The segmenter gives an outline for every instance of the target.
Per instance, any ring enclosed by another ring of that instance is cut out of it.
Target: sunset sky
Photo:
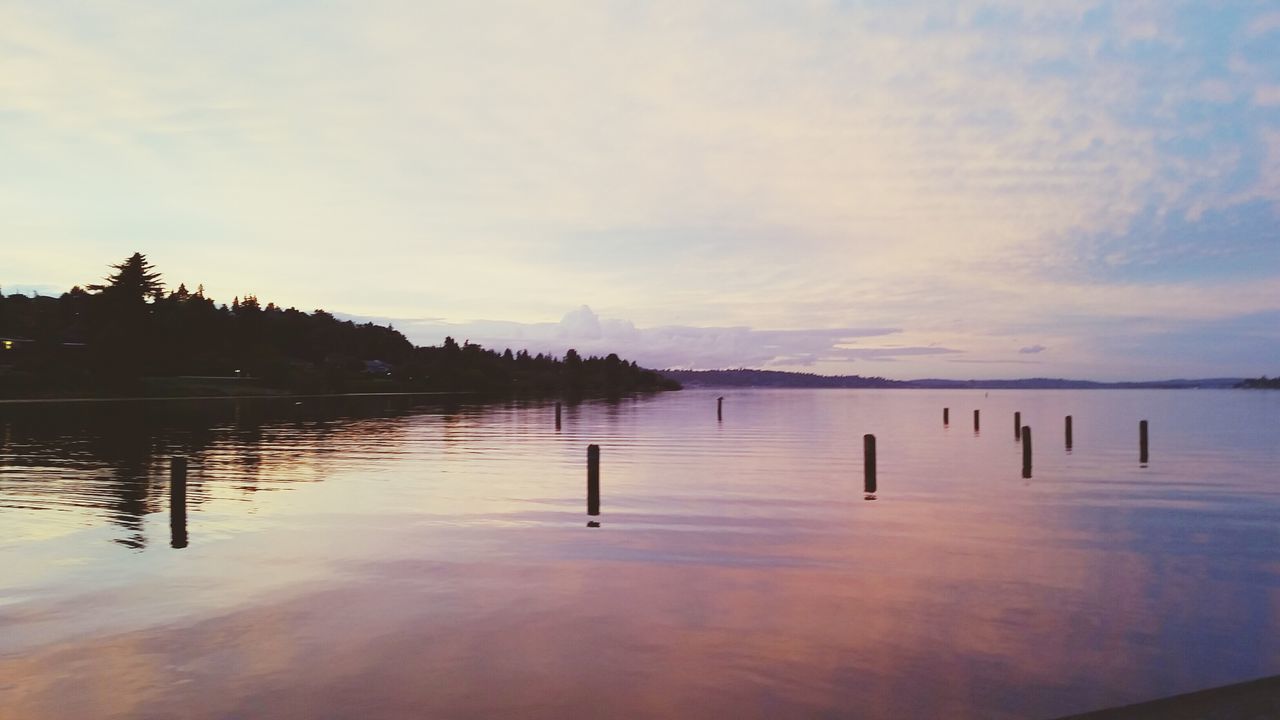
[[[0,6],[0,288],[55,294],[95,280],[133,251],[145,252],[170,285],[200,283],[218,301],[253,292],[264,301],[391,322],[419,344],[437,344],[446,334],[490,346],[619,354],[656,367],[754,367],[909,378],[1063,377],[1118,379],[1280,375],[1280,2],[1103,2],[464,2],[81,2],[8,0]]]

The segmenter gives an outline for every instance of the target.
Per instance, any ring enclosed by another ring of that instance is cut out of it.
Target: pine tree
[[[163,284],[160,280],[161,276],[141,253],[136,252],[123,262],[110,266],[117,271],[108,276],[106,285],[89,285],[87,289],[122,299],[143,302],[149,297],[154,297],[163,290]]]

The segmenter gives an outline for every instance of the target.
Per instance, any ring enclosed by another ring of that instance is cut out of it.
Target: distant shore
[[[969,389],[980,390],[1025,389],[1220,389],[1236,388],[1254,382],[1238,377],[1110,382],[1053,378],[1002,379],[992,380],[956,380],[938,379],[894,380],[881,377],[870,377],[855,375],[832,376],[793,372],[746,369],[724,370],[660,370],[663,376],[679,382],[686,388],[706,387],[715,388],[751,387],[760,388],[931,389]]]

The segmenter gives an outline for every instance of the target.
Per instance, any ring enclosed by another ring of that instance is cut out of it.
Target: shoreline
[[[1054,720],[1201,720],[1207,718],[1218,720],[1267,720],[1280,717],[1280,674],[1238,683],[1176,695],[1156,700],[1059,717]]]
[[[198,396],[130,396],[108,397],[44,398],[0,398],[0,405],[70,403],[140,402],[161,401],[195,401],[218,400],[228,401],[251,400],[278,400],[356,397],[398,397],[421,396],[458,396],[479,394],[472,391],[423,391],[421,392],[370,392],[348,393],[306,394],[210,395]]]

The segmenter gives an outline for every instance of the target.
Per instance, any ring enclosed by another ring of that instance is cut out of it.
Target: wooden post
[[[1021,413],[1017,411],[1014,414],[1014,434],[1015,440],[1019,440],[1021,437]]]
[[[595,516],[600,515],[600,450],[598,445],[590,444],[587,449],[588,466],[587,473],[587,501],[588,515]]]
[[[877,488],[876,471],[876,437],[872,434],[864,434],[864,489],[867,494],[875,493]]]
[[[1022,463],[1023,461],[1022,474],[1023,479],[1032,477],[1032,437],[1030,427],[1025,426],[1020,429],[1020,433],[1022,445]]]
[[[1149,456],[1148,429],[1148,421],[1144,419],[1140,421],[1139,427],[1140,443],[1140,463],[1144,464],[1148,463]]]
[[[171,461],[170,484],[170,507],[171,547],[178,549],[187,547],[188,543],[186,502],[187,474],[187,458],[180,456],[174,456]]]
[[[723,396],[717,398],[717,417],[718,421],[722,419],[723,399],[724,400]]]
[[[555,426],[556,430],[560,430],[562,423],[562,402],[555,402]]]
[[[944,426],[949,425],[949,408],[943,408],[943,420]]]
[[[1065,443],[1066,449],[1070,450],[1073,445],[1073,429],[1072,425],[1073,421],[1072,416],[1069,415],[1065,417]]]
[[[980,430],[980,412],[976,408],[973,412],[973,423],[974,431],[977,432]]]

